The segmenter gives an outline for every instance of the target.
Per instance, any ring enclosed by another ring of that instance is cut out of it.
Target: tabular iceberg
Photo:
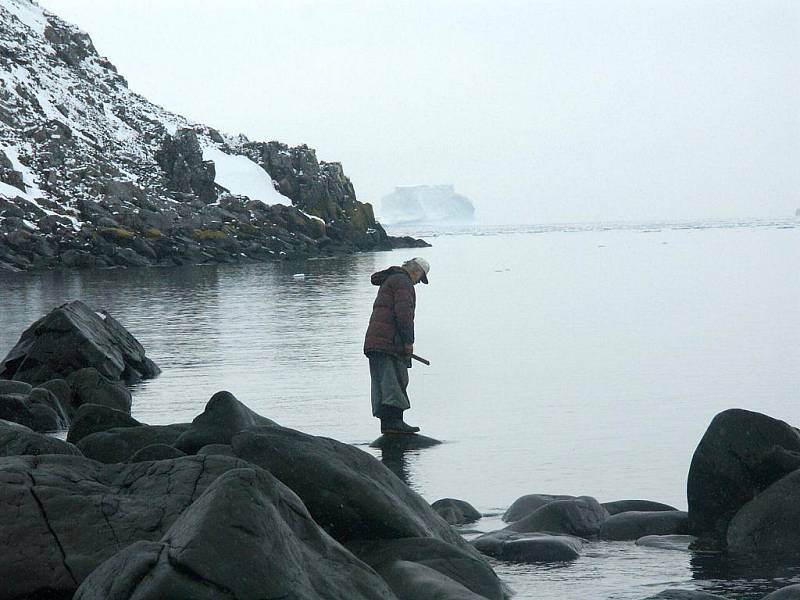
[[[474,218],[474,207],[468,198],[455,192],[453,185],[419,185],[397,186],[394,192],[382,198],[380,212],[380,222],[387,224],[445,222],[453,223],[462,222],[471,222]]]

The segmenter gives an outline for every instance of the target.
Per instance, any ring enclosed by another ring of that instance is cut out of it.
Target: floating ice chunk
[[[306,275],[303,273],[297,273],[293,275],[294,280],[295,279],[305,279]]]

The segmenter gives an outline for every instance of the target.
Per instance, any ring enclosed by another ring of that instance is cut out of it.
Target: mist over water
[[[366,445],[378,436],[378,422],[370,416],[368,367],[360,349],[376,289],[369,283],[369,274],[417,254],[431,262],[430,286],[417,286],[417,352],[433,363],[411,369],[409,422],[446,444],[393,458],[413,488],[431,502],[444,496],[465,499],[484,512],[500,512],[521,495],[531,493],[588,494],[602,501],[642,497],[686,508],[685,483],[692,452],[714,414],[730,407],[747,408],[800,425],[800,303],[800,228],[791,221],[741,223],[471,228],[458,232],[427,232],[434,247],[294,263],[33,274],[0,274],[0,352],[4,356],[28,325],[60,303],[77,298],[108,311],[132,331],[163,370],[163,375],[134,387],[133,416],[152,425],[193,419],[215,391],[227,389],[256,411],[286,426],[356,444],[382,458]],[[641,598],[670,586],[703,588],[734,599],[752,599],[800,577],[789,569],[761,570],[720,563],[718,558],[604,542],[590,544],[578,562],[563,566],[493,564],[522,598]],[[498,516],[477,523],[482,531],[501,527]]]

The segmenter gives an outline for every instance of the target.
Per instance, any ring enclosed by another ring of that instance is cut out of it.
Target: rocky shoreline
[[[77,301],[62,305],[30,326],[0,365],[0,537],[4,551],[0,554],[1,598],[295,598],[436,600],[505,599],[514,594],[493,572],[492,563],[564,563],[582,557],[594,541],[626,541],[654,549],[717,552],[751,561],[797,562],[796,548],[800,535],[800,431],[783,422],[758,413],[732,408],[713,419],[695,452],[688,476],[688,511],[644,499],[601,503],[589,496],[529,494],[516,500],[502,516],[507,527],[486,533],[468,528],[484,516],[466,501],[447,498],[428,504],[380,461],[353,446],[286,428],[251,410],[227,391],[216,392],[193,422],[154,426],[130,417],[131,395],[125,384],[156,376],[160,371],[133,336],[111,316]],[[694,600],[723,598],[703,592],[671,589],[649,597]],[[764,600],[800,599],[800,585],[791,585],[765,596]],[[385,450],[393,441],[386,435],[374,443]],[[46,433],[67,430],[66,441]]]
[[[89,35],[28,0],[0,4],[0,70],[4,75],[0,93],[0,270],[16,271],[54,269],[130,267],[288,260],[429,245],[422,240],[389,236],[375,218],[371,204],[359,202],[353,185],[338,162],[318,161],[315,150],[303,145],[292,147],[276,141],[252,141],[243,135],[229,135],[166,110],[130,90],[126,80],[106,58],[98,55]]]

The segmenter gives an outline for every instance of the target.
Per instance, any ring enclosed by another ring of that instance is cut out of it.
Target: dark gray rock
[[[785,422],[754,412],[738,409],[729,409],[715,416],[696,449],[691,463],[687,484],[687,491],[690,532],[724,546],[728,524],[739,509],[786,473],[775,472],[773,459],[776,447],[789,452],[800,453],[800,433]]]
[[[141,449],[134,453],[128,461],[132,463],[138,462],[156,461],[179,458],[187,455],[173,446],[163,444],[152,444]]]
[[[62,405],[58,397],[52,392],[46,388],[38,387],[32,389],[29,396],[29,400],[32,406],[37,405],[41,405],[51,410],[55,416],[55,426],[52,430],[63,430],[69,428],[70,420],[66,410]]]
[[[384,434],[370,443],[370,447],[385,450],[396,450],[403,451],[427,448],[442,444],[442,441],[422,435],[416,434]]]
[[[399,560],[381,567],[378,572],[389,585],[395,597],[401,600],[485,600],[485,597],[474,593],[464,586],[431,567],[419,563]]]
[[[583,540],[577,537],[564,535],[553,535],[537,533],[519,533],[503,530],[488,533],[472,540],[472,544],[482,553],[499,559],[511,562],[533,563],[538,562],[562,562],[575,560],[579,557],[584,544]]]
[[[635,540],[645,536],[654,535],[684,535],[688,533],[688,514],[684,511],[657,511],[653,512],[635,511],[630,511],[612,515],[602,523],[599,533],[599,539],[612,541]]]
[[[472,505],[465,501],[451,498],[446,498],[435,501],[431,506],[435,512],[447,522],[452,525],[471,523],[478,520],[482,517],[481,513],[475,509]]]
[[[670,550],[684,551],[688,552],[690,547],[697,538],[690,535],[648,535],[640,538],[635,541],[637,546],[647,547]]]
[[[80,406],[75,414],[67,436],[67,441],[76,444],[89,435],[95,433],[112,429],[139,426],[144,425],[132,417],[128,413],[105,406],[89,403]]]
[[[40,455],[45,454],[52,454],[81,455],[80,451],[73,445],[53,437],[20,428],[0,426],[0,456]]]
[[[667,589],[653,596],[650,596],[643,600],[726,600],[724,597],[700,591],[676,589]]]
[[[0,419],[17,423],[25,426],[34,429],[36,425],[36,418],[30,409],[30,403],[26,394],[0,394]]]
[[[634,511],[646,512],[665,511],[674,511],[679,510],[672,506],[657,502],[646,500],[620,500],[601,504],[612,516],[619,513]]]
[[[383,575],[398,561],[408,562],[423,565],[458,583],[480,597],[492,600],[503,600],[507,591],[489,565],[482,559],[469,552],[441,540],[425,537],[427,538],[406,538],[390,540],[356,541],[347,544],[347,548],[367,564]],[[408,591],[397,579],[390,576],[388,580],[394,593],[400,597],[407,597]]]
[[[800,480],[800,469],[774,483],[739,510],[731,521],[727,533],[728,551],[734,554],[754,555],[763,558],[767,557],[779,561],[800,554]]]
[[[458,534],[438,516],[424,499],[410,489],[374,457],[350,445],[326,438],[312,436],[283,427],[263,427],[236,434],[231,443],[237,456],[269,471],[300,496],[317,523],[340,542],[365,539],[392,539],[406,537],[434,537],[463,548],[471,548]]]
[[[532,532],[566,534],[581,537],[592,537],[597,535],[603,522],[609,517],[608,513],[594,498],[585,496],[563,500],[555,500],[544,505],[523,519],[508,526],[503,530],[524,533]]]
[[[111,598],[168,598],[217,599],[302,598],[326,600],[392,600],[393,596],[379,576],[322,531],[311,518],[301,501],[287,488],[267,472],[253,468],[241,468],[221,475],[172,525],[157,542],[138,542],[107,560],[84,581],[75,596],[75,600],[105,600]]]
[[[213,455],[215,454],[236,457],[232,447],[228,444],[211,444],[201,448],[201,449],[197,451],[197,455]]]
[[[85,437],[78,442],[77,446],[86,457],[106,464],[127,462],[137,452],[143,448],[155,444],[173,445],[175,441],[187,428],[188,424],[175,424],[163,426],[155,426],[145,425],[112,429],[94,433]]]
[[[180,514],[222,473],[249,465],[237,460],[220,456],[190,457],[160,462],[106,465],[77,456],[44,455],[0,458],[0,548],[14,548],[14,552],[0,552],[0,579],[3,583],[2,596],[6,598],[69,598],[88,574],[104,561],[137,540],[159,540]]]
[[[562,495],[538,494],[529,494],[516,499],[502,516],[502,520],[506,522],[513,522],[518,521],[526,517],[541,507],[555,500],[564,500],[574,498],[574,496]]]
[[[784,587],[773,592],[764,597],[762,600],[800,600],[800,584],[795,584]]]
[[[32,427],[35,431],[42,432],[54,432],[65,429],[67,426],[60,421],[57,414],[50,407],[40,404],[35,404],[31,403],[29,408],[33,421]]]
[[[132,399],[130,391],[122,385],[107,378],[94,368],[90,367],[76,370],[68,376],[67,380],[73,391],[74,410],[78,410],[83,404],[96,404],[104,406],[129,414],[131,409]]]
[[[230,444],[232,437],[247,428],[261,426],[276,426],[275,422],[257,414],[235,398],[230,392],[221,391],[214,394],[206,405],[204,412],[197,416],[187,430],[175,443],[175,447],[188,454],[195,454],[201,447],[213,444]]]
[[[45,389],[51,392],[58,400],[59,404],[70,420],[71,420],[74,414],[74,395],[72,389],[65,379],[52,379],[38,385],[37,388]]]
[[[27,383],[19,381],[13,381],[0,379],[0,395],[9,394],[29,395],[33,387]]]
[[[168,189],[183,194],[193,194],[205,204],[210,204],[216,201],[217,195],[214,183],[216,173],[214,163],[210,161],[204,161],[202,150],[199,143],[196,132],[190,129],[183,128],[178,130],[174,136],[166,135],[159,150],[154,156],[159,166],[164,172]]]
[[[96,368],[103,376],[113,380],[134,381],[138,378],[153,377],[161,371],[145,354],[144,348],[130,333],[109,315],[100,316],[80,301],[72,301],[55,309],[31,325],[21,336],[18,342],[0,364],[0,379],[12,379],[37,385],[56,378],[64,379],[73,372],[86,367]]]

